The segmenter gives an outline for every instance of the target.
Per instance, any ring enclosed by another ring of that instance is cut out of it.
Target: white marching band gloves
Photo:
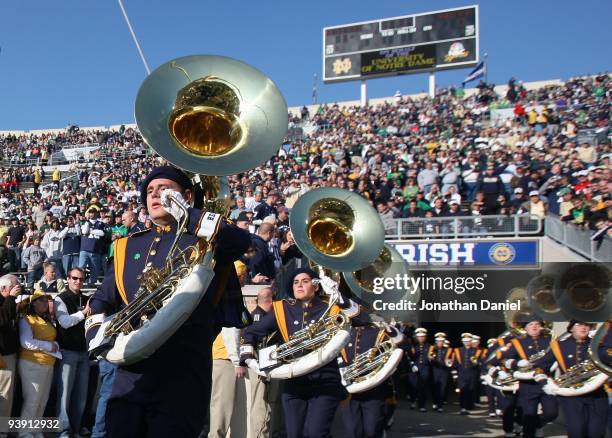
[[[498,378],[502,380],[507,378],[510,377],[510,374],[503,370],[500,370],[497,375]]]
[[[532,364],[528,361],[530,360],[522,359],[517,362],[517,366],[520,368],[531,368],[532,366]]]
[[[183,198],[182,194],[170,188],[165,188],[162,192],[160,201],[163,208],[175,218],[178,223],[183,219],[184,213],[181,208],[176,204],[178,204],[187,209],[190,207],[186,200]]]
[[[178,204],[187,210],[190,206],[180,193],[171,189],[164,189],[161,195],[161,204],[163,208],[175,218],[177,222],[180,222],[183,218],[184,211],[176,204]],[[217,233],[222,217],[221,215],[210,212],[203,212],[202,216],[195,232],[197,237],[210,241]]]
[[[251,359],[246,359],[245,362],[248,368],[250,369],[258,375],[267,379],[268,379],[268,375],[264,372],[259,369],[259,365],[256,359],[250,358]]]
[[[552,380],[553,379],[549,379],[547,383],[542,387],[542,389],[546,394],[551,395],[555,395],[559,388]]]
[[[323,289],[324,293],[330,297],[330,299],[335,299],[339,305],[344,304],[344,301],[339,291],[337,282],[336,282],[327,276],[321,276],[319,283]]]
[[[534,375],[534,379],[536,382],[540,382],[545,381],[549,378],[548,377],[546,374],[543,374],[539,373],[541,374],[536,374]]]
[[[513,364],[516,361],[513,359],[507,359],[504,363],[504,364],[507,369],[511,369]]]
[[[488,370],[487,374],[491,376],[491,377],[495,377],[495,375],[499,372],[500,368],[498,367],[492,367]]]

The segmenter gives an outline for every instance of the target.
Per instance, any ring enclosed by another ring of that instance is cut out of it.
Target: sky
[[[116,0],[1,0],[0,8],[0,130],[19,130],[61,128],[73,123],[82,126],[105,126],[132,122],[135,95],[146,74]],[[195,54],[217,54],[239,59],[260,69],[276,83],[291,107],[311,103],[314,73],[322,77],[322,27],[476,4],[472,1],[402,0],[312,0],[305,2],[283,1],[123,0],[148,62],[152,69],[176,57]],[[608,0],[557,1],[487,0],[480,3],[480,52],[488,54],[488,77],[490,82],[505,83],[512,76],[525,81],[560,79],[612,70],[612,27],[608,24],[612,13],[612,3]],[[427,73],[368,80],[368,97],[391,96],[398,90],[405,94],[427,91]],[[319,80],[317,86],[318,102],[329,102],[359,99],[360,83],[324,84]],[[459,84],[469,72],[470,68],[436,73],[437,86]]]

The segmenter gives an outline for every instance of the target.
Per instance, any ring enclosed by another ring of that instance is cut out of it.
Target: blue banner
[[[531,268],[539,268],[540,249],[538,240],[525,240],[515,241],[500,239],[493,240],[466,240],[413,242],[400,242],[392,244],[410,265],[460,266]]]

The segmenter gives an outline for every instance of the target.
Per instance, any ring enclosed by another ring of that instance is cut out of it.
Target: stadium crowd
[[[313,115],[304,107],[300,116],[291,116],[290,126],[303,134],[289,139],[266,165],[241,174],[227,177],[234,201],[229,217],[252,234],[252,244],[240,268],[245,282],[270,284],[286,262],[301,255],[292,238],[288,220],[291,209],[301,194],[318,187],[338,187],[357,192],[369,199],[377,209],[387,230],[395,229],[396,218],[407,218],[527,214],[540,217],[553,213],[574,226],[610,234],[611,152],[607,134],[610,122],[610,75],[572,79],[560,85],[527,91],[519,81],[509,80],[507,94],[497,96],[492,86],[481,83],[476,94],[466,97],[460,88],[441,89],[435,99],[396,96],[395,100],[372,107],[321,105]],[[64,134],[0,135],[0,258],[3,262],[0,286],[5,307],[8,295],[20,295],[19,278],[6,273],[25,273],[25,289],[54,293],[96,286],[113,252],[113,240],[153,225],[140,201],[140,186],[151,168],[164,161],[150,152],[135,128],[89,132],[72,125]],[[63,179],[59,169],[43,171],[52,154],[73,144],[100,146],[86,159],[82,156],[70,165],[69,178]],[[79,322],[57,301],[58,312],[51,319],[60,332]],[[58,408],[63,422],[67,422],[70,387],[59,384]],[[588,128],[605,132],[604,142],[580,142],[580,131]],[[4,347],[13,342],[10,350],[29,349],[27,342],[2,333]],[[40,369],[24,370],[50,384],[51,377]],[[71,364],[84,360],[82,356],[65,355],[60,363]],[[506,109],[510,117],[493,120],[492,110]],[[35,316],[45,310],[30,305],[27,309],[34,324]],[[23,388],[24,403],[32,402],[32,388]],[[54,363],[34,356],[31,361],[43,367]],[[74,308],[84,316],[88,311],[83,302]],[[53,352],[65,349],[66,335]],[[81,401],[84,396],[81,387],[74,396]],[[70,385],[87,385],[86,377]]]

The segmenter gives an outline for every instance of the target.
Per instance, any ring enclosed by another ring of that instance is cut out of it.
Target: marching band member
[[[386,423],[386,401],[393,396],[394,391],[392,379],[388,378],[381,384],[367,391],[349,395],[348,399],[342,402],[340,408],[345,428],[350,438],[378,438],[383,436]],[[366,325],[353,328],[349,343],[342,352],[342,359],[346,366],[352,364],[356,356],[369,350],[389,338],[391,334],[385,330],[373,325]]]
[[[96,292],[90,304],[94,316],[89,319],[86,336],[89,340],[93,339],[105,314],[110,316],[132,300],[139,288],[139,276],[148,264],[160,268],[164,266],[177,232],[177,218],[180,214],[168,198],[173,198],[189,209],[188,231],[179,238],[179,247],[184,248],[202,239],[215,238],[215,275],[204,297],[186,322],[156,351],[148,358],[127,366],[118,366],[107,408],[106,420],[109,437],[166,437],[171,436],[196,437],[203,429],[210,396],[212,368],[212,343],[220,328],[215,322],[217,302],[224,289],[221,282],[226,282],[226,288],[239,287],[235,272],[226,269],[247,250],[250,242],[248,232],[223,222],[222,216],[187,207],[193,195],[193,187],[190,180],[182,171],[170,166],[154,168],[143,183],[141,196],[154,223],[153,227],[115,241],[114,263],[110,263],[102,285]]]
[[[443,400],[443,404],[446,404],[448,397],[451,392],[456,380],[456,371],[452,368],[452,364],[454,352],[454,348],[452,348],[449,340],[445,338],[443,346],[451,350],[451,366],[450,373],[453,377],[452,379],[448,379],[446,387],[444,391]]]
[[[500,403],[502,411],[502,425],[506,438],[515,437],[515,431],[521,430],[522,418],[522,410],[518,403],[518,394],[514,392],[501,390],[497,393],[500,397]],[[515,337],[508,332],[506,335],[497,339],[498,345],[496,353],[492,360],[490,361],[491,367],[488,372],[492,375],[500,373],[505,376],[509,376],[511,372],[504,364],[503,353],[510,348],[511,341]],[[515,423],[517,423],[517,427],[515,430]]]
[[[493,417],[497,415],[501,415],[501,410],[500,406],[501,396],[500,391],[486,384],[485,388],[485,392],[487,399],[489,416]],[[490,338],[487,342],[487,348],[484,352],[483,355],[485,358],[492,354],[498,346],[498,342],[496,338]],[[483,369],[488,370],[491,365],[486,363]]]
[[[542,429],[544,425],[554,420],[558,414],[558,406],[556,398],[543,392],[544,382],[532,380],[519,380],[518,402],[522,410],[523,437],[528,438],[543,436]],[[532,365],[529,361],[529,357],[548,348],[551,341],[550,336],[543,336],[543,321],[533,314],[523,324],[527,336],[512,339],[509,348],[503,355],[506,367],[514,372],[520,369],[531,369]],[[538,407],[541,403],[542,409],[542,415],[538,416]],[[540,374],[545,374],[544,370],[538,370]]]
[[[605,437],[608,412],[608,398],[602,385],[592,392],[577,396],[557,396],[566,420],[566,427],[568,438],[601,438]],[[588,359],[589,355],[588,351],[590,344],[589,332],[592,328],[591,324],[571,319],[566,330],[573,335],[561,341],[557,339],[552,341],[550,349],[544,357],[535,363],[538,368],[549,369],[556,361],[562,374],[566,372],[571,367]],[[543,389],[548,390],[548,385]]]
[[[453,365],[458,374],[457,386],[460,392],[460,415],[468,415],[470,410],[474,409],[474,401],[475,381],[478,376],[478,364],[480,352],[472,347],[472,335],[469,333],[464,333],[460,336],[464,346],[454,349]]]
[[[474,390],[474,402],[479,405],[480,399],[482,393],[481,376],[484,367],[483,362],[486,358],[486,350],[480,346],[481,337],[478,335],[472,334],[472,340],[471,344],[472,348],[476,349],[478,358],[477,367],[477,374],[475,375]]]
[[[606,327],[606,333],[602,341],[598,347],[599,351],[599,356],[602,361],[608,366],[612,366],[612,320],[609,320],[604,323]]]
[[[284,382],[282,401],[288,438],[307,437],[328,437],[336,410],[341,400],[347,398],[347,392],[342,385],[337,362],[333,361],[304,376],[288,379]],[[256,366],[250,361],[255,361],[254,348],[261,339],[277,330],[281,333],[285,342],[293,334],[318,320],[327,310],[328,304],[316,295],[320,287],[329,296],[338,293],[336,282],[327,277],[320,279],[320,285],[312,281],[319,278],[311,269],[302,268],[294,271],[290,278],[291,298],[273,302],[273,309],[258,321],[244,329],[242,336],[241,361],[252,367]],[[358,311],[354,311],[354,302],[345,299],[345,305],[351,306],[351,311],[343,311],[349,317],[356,316]],[[335,304],[329,313],[336,314],[342,310]]]
[[[445,346],[446,334],[442,332],[438,332],[434,336],[436,346],[430,346],[429,355],[431,362],[433,374],[433,409],[441,413],[444,411],[443,404],[445,396],[452,364],[452,359],[453,349]]]
[[[427,400],[427,393],[429,390],[429,384],[431,377],[431,367],[429,355],[430,344],[426,342],[427,332],[426,328],[417,328],[415,331],[416,343],[412,348],[411,352],[412,361],[411,366],[412,374],[410,374],[412,387],[416,388],[417,393],[418,407],[420,412],[426,412],[425,404]]]

